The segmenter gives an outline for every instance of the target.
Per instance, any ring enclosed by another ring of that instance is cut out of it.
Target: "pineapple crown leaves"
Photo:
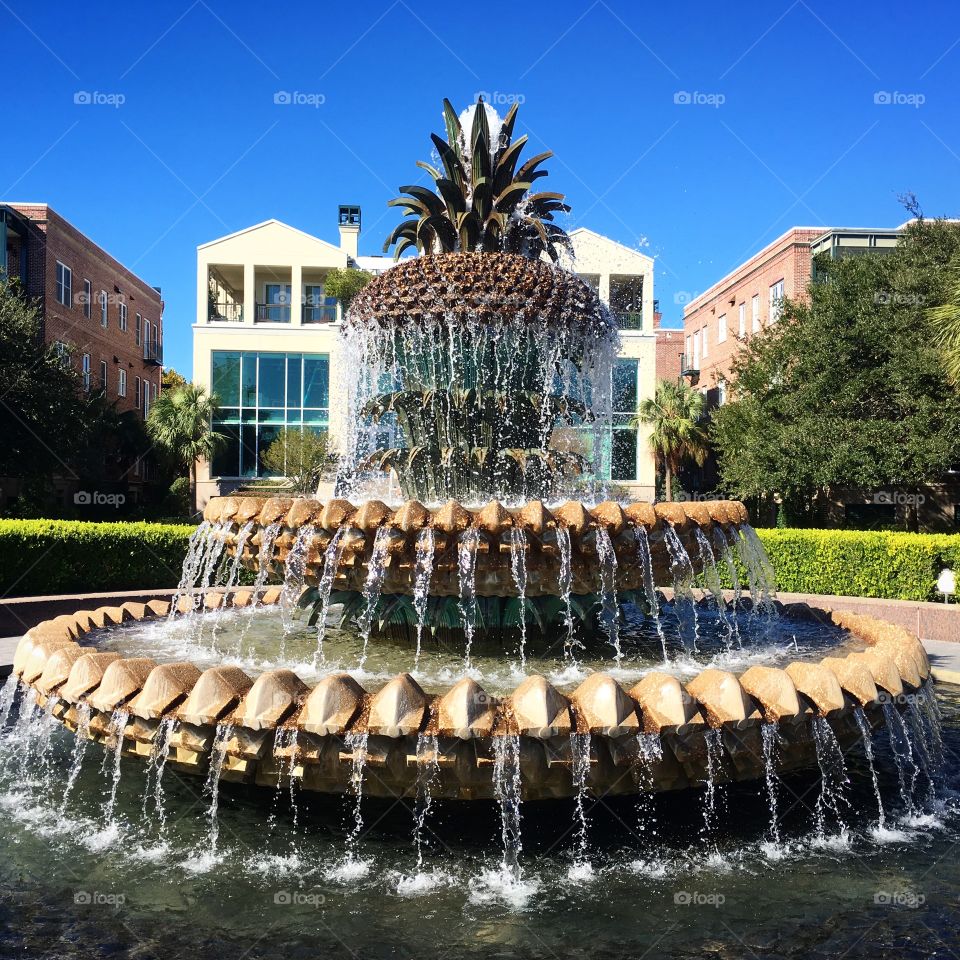
[[[538,167],[553,155],[550,150],[537,155],[517,167],[527,136],[512,140],[518,106],[514,104],[502,122],[496,144],[492,144],[486,108],[481,98],[474,110],[471,128],[468,135],[448,98],[442,102],[447,139],[431,134],[442,168],[418,160],[417,165],[431,174],[434,189],[416,185],[400,186],[401,195],[388,203],[403,209],[405,217],[384,243],[384,253],[393,245],[395,260],[410,246],[422,253],[483,251],[516,253],[538,260],[545,252],[554,263],[571,248],[569,238],[553,221],[555,213],[570,212],[562,194],[549,192],[529,193],[535,181],[548,174]]]

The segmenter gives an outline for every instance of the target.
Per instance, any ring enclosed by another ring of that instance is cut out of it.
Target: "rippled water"
[[[5,824],[0,840],[0,912],[5,916],[0,949],[3,956],[271,957],[626,956],[880,956],[886,949],[908,957],[937,955],[938,939],[954,945],[960,867],[951,848],[960,838],[954,769],[936,801],[906,818],[898,807],[896,776],[887,756],[880,756],[881,788],[888,805],[887,827],[878,830],[871,781],[861,754],[852,753],[854,823],[847,836],[816,837],[813,820],[816,780],[791,777],[781,788],[780,843],[771,842],[763,785],[719,789],[716,830],[708,842],[698,838],[702,795],[691,792],[648,800],[586,801],[590,845],[579,863],[572,802],[523,804],[523,872],[519,879],[502,871],[498,812],[493,804],[434,802],[423,832],[423,866],[418,873],[413,843],[414,801],[364,801],[364,828],[353,861],[344,862],[345,841],[353,825],[353,798],[300,797],[296,829],[289,795],[220,784],[218,852],[212,857],[200,781],[166,771],[166,839],[154,814],[143,817],[144,765],[123,760],[113,823],[103,820],[112,771],[101,772],[102,749],[92,745],[64,813],[58,807],[71,747],[69,734],[54,731],[49,768],[33,767],[30,777],[16,774],[16,745],[7,740],[0,751],[0,806]],[[960,705],[956,690],[940,693],[947,757],[960,749]]]

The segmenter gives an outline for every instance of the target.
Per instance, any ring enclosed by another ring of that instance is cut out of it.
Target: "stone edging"
[[[34,692],[39,704],[70,728],[108,745],[115,744],[114,711],[128,716],[122,727],[126,754],[150,756],[163,721],[177,720],[169,742],[171,765],[186,772],[205,773],[213,750],[224,750],[223,778],[275,785],[292,775],[307,789],[348,792],[355,752],[362,749],[374,774],[364,792],[393,796],[415,791],[419,734],[433,734],[441,781],[435,796],[492,798],[493,739],[519,735],[524,798],[567,796],[574,792],[570,733],[591,733],[589,789],[596,794],[678,789],[704,782],[707,754],[705,734],[718,729],[727,752],[720,780],[745,780],[762,775],[761,723],[777,723],[783,742],[780,770],[798,769],[815,762],[809,719],[824,717],[843,744],[860,737],[854,711],[861,707],[873,728],[883,723],[883,703],[901,704],[926,685],[931,673],[924,647],[910,632],[872,617],[834,612],[829,618],[864,642],[863,651],[775,668],[755,665],[740,676],[708,667],[685,685],[672,675],[652,671],[627,692],[607,673],[594,673],[567,697],[541,676],[528,676],[508,698],[492,698],[472,679],[464,678],[442,695],[428,696],[409,674],[401,674],[373,693],[345,673],[330,674],[311,689],[290,670],[271,670],[253,680],[237,667],[219,665],[202,672],[191,663],[156,664],[153,660],[97,651],[78,642],[89,631],[127,622],[168,616],[170,603],[156,600],[62,615],[29,630],[16,649],[13,674]],[[229,596],[215,590],[204,594],[203,607],[249,606],[254,592],[242,588]],[[659,756],[640,755],[643,733],[660,739]],[[803,604],[783,607],[787,616],[817,618],[820,613]],[[267,605],[279,602],[280,588],[269,588],[258,601]],[[180,610],[192,609],[192,599],[182,598]]]

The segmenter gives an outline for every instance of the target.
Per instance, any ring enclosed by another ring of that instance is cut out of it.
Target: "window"
[[[692,342],[691,338],[688,334],[685,338],[684,357],[684,365],[689,367],[692,356],[692,350],[691,348]]]
[[[705,325],[702,329],[702,354],[705,359],[708,355],[708,327]]]
[[[726,314],[721,314],[718,319],[718,330],[717,343],[724,343],[727,338],[727,319]]]
[[[119,302],[119,328],[122,332],[127,330],[127,324],[128,308],[126,302]]]
[[[291,316],[291,284],[269,283],[264,283],[264,302],[258,305],[257,320],[268,322],[290,322]]]
[[[144,340],[143,344],[145,349],[145,356],[146,354],[146,349],[150,347],[151,329],[151,324],[149,321],[145,321],[144,326]]]
[[[91,386],[91,358],[89,352],[82,355],[82,371],[83,389],[89,393]]]
[[[136,313],[135,318],[135,342],[138,347],[142,344],[142,317],[140,313]]]
[[[775,323],[781,314],[784,295],[784,282],[782,278],[774,284],[769,287],[769,323]]]
[[[99,295],[100,309],[100,320],[102,328],[107,328],[108,324],[108,296],[106,291],[101,290]]]
[[[329,423],[329,357],[323,354],[283,353],[242,351],[213,351],[211,365],[211,392],[219,397],[220,409],[213,425],[215,430],[229,440],[213,460],[212,475],[223,477],[252,477],[265,475],[260,457],[284,427],[325,432]]]
[[[56,299],[59,304],[66,306],[70,306],[72,301],[72,270],[60,261],[56,261]]]
[[[150,390],[150,385],[148,381],[144,381],[143,388],[144,386],[143,405],[143,416],[145,421],[149,415],[151,403]]]
[[[142,406],[142,380],[138,375],[135,379],[135,399],[137,410]]]
[[[752,332],[755,333],[760,330],[760,298],[758,294],[752,297],[751,306],[751,322]]]
[[[701,335],[699,330],[694,332],[693,339],[693,369],[699,369],[701,353]]]
[[[126,393],[127,373],[125,369],[120,368],[118,371],[118,384],[117,393],[119,397],[125,397]]]
[[[67,367],[70,363],[70,350],[66,343],[59,341],[55,341],[53,345],[57,360],[62,366]]]
[[[100,363],[100,388],[104,395],[106,395],[108,384],[108,367],[107,362],[102,360]]]
[[[740,303],[738,307],[738,335],[741,339],[746,336],[746,307],[745,303]]]
[[[83,281],[83,291],[82,295],[83,299],[83,316],[88,319],[91,317],[92,305],[92,291],[91,282],[85,278]]]
[[[325,296],[323,285],[305,285],[304,289],[302,323],[326,323],[335,322],[337,318],[337,302],[336,298]]]
[[[634,422],[639,404],[639,362],[634,359],[618,359],[614,364],[612,397],[613,417],[611,452],[611,481],[633,481],[637,480],[638,432]]]

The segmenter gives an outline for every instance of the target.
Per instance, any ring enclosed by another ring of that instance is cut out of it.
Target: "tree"
[[[188,383],[184,386],[162,392],[151,407],[147,422],[148,433],[161,452],[188,474],[190,481],[190,504],[196,508],[196,464],[198,459],[210,460],[226,442],[226,438],[212,429],[212,420],[219,408],[217,397],[207,395],[203,387]]]
[[[89,419],[81,376],[72,368],[68,348],[43,343],[41,315],[37,304],[26,299],[15,281],[0,277],[0,435],[0,476],[15,478],[48,478],[53,475],[73,476],[75,459],[87,448]]]
[[[705,405],[703,395],[686,384],[662,379],[658,384],[653,398],[647,398],[641,402],[635,423],[651,426],[649,443],[658,465],[664,469],[666,500],[673,500],[672,480],[685,460],[692,459],[699,465],[703,464],[709,451],[707,432],[703,422]]]
[[[324,292],[326,296],[333,297],[339,301],[343,310],[346,311],[357,294],[373,279],[373,275],[365,271],[349,268],[342,269],[334,267],[326,276],[324,280]]]
[[[187,379],[173,368],[164,368],[161,378],[161,385],[163,390],[168,390],[184,386],[188,383]]]
[[[818,262],[816,275],[825,277],[809,287],[809,303],[785,303],[779,322],[753,337],[732,366],[732,401],[716,411],[712,429],[723,485],[742,498],[776,495],[788,502],[810,502],[834,488],[873,490],[904,488],[910,490],[940,479],[960,458],[960,395],[946,380],[942,353],[930,334],[928,307],[943,304],[948,292],[946,265],[960,253],[960,228],[942,221],[911,223],[894,252]]]
[[[318,482],[331,463],[332,459],[327,431],[315,432],[308,428],[293,427],[281,430],[277,437],[261,455],[262,464],[269,474],[288,478],[296,493],[309,494],[315,492]]]
[[[943,352],[944,365],[948,374],[955,385],[960,385],[960,254],[951,261],[947,270],[949,278],[949,287],[945,302],[929,309],[929,318],[935,334],[936,341]]]

